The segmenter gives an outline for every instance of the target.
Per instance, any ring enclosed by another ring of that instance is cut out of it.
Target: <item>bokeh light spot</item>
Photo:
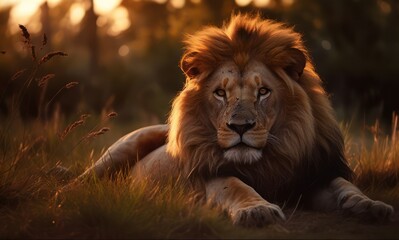
[[[291,6],[294,2],[294,0],[282,0],[282,4],[287,7]]]
[[[235,0],[236,4],[241,7],[243,7],[248,5],[253,1],[251,0]]]
[[[155,2],[159,4],[163,4],[167,2],[167,0],[152,0]]]
[[[185,0],[171,0],[170,2],[173,7],[178,9],[183,8],[185,4]]]
[[[391,6],[388,2],[381,0],[379,0],[377,3],[379,7],[381,12],[385,14],[389,14],[391,11]]]
[[[326,40],[322,40],[321,45],[323,48],[323,49],[327,50],[331,50],[331,46],[332,48],[330,41]]]
[[[50,8],[56,7],[62,0],[47,0],[47,4],[48,4]]]
[[[10,12],[10,16],[9,21],[8,23],[10,32],[13,34],[19,31],[18,24],[20,24],[24,25],[30,29],[28,30],[32,33],[40,32],[41,28],[41,23],[37,21],[39,19],[32,19],[36,13],[40,10],[39,8],[42,3],[42,1],[19,1],[18,3],[13,6]]]
[[[85,14],[85,6],[80,3],[75,3],[71,6],[69,15],[70,21],[72,25],[76,25],[80,23],[83,18]]]
[[[253,0],[254,5],[257,7],[266,7],[270,4],[270,0]]]
[[[123,45],[119,48],[118,53],[121,57],[127,56],[129,54],[130,50],[128,46],[127,45]]]
[[[108,23],[108,19],[104,16],[99,16],[96,21],[96,25],[99,27],[103,27]]]
[[[125,7],[121,6],[112,11],[110,15],[110,17],[112,24],[107,33],[112,36],[116,36],[120,34],[123,31],[127,30],[130,26],[131,24],[128,11]]]
[[[104,15],[109,13],[117,7],[119,6],[122,1],[123,0],[94,0],[94,11],[99,15]]]

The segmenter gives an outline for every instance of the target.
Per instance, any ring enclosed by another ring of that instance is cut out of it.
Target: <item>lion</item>
[[[186,179],[188,185],[198,190],[207,203],[226,212],[234,224],[249,227],[260,227],[286,220],[280,204],[295,204],[299,202],[304,206],[317,211],[340,211],[356,216],[365,216],[379,220],[389,220],[394,214],[393,207],[380,201],[371,200],[351,183],[353,172],[349,167],[344,154],[344,142],[330,102],[303,43],[301,35],[282,23],[263,19],[257,15],[236,14],[232,16],[229,22],[222,27],[207,27],[192,35],[188,35],[185,41],[185,51],[179,64],[186,77],[185,86],[174,100],[167,124],[141,128],[123,137],[111,146],[103,156],[80,176],[80,180],[92,174],[102,177],[130,166],[129,174],[137,179],[161,183],[168,179]]]

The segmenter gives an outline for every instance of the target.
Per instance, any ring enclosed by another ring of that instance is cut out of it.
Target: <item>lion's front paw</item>
[[[383,202],[379,201],[374,201],[363,195],[355,194],[345,198],[341,202],[341,206],[343,210],[347,213],[351,214],[364,216],[371,217],[375,219],[380,221],[384,221],[392,219],[394,212],[393,207]]]
[[[238,208],[236,211],[232,212],[231,217],[233,221],[233,224],[242,226],[247,227],[262,227],[266,225],[275,223],[279,221],[285,221],[286,219],[284,214],[279,206],[273,204],[267,203],[259,204],[252,206],[242,208]]]

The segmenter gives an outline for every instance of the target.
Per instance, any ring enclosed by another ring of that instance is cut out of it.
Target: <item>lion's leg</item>
[[[79,176],[77,180],[83,180],[92,175],[93,174],[100,178],[108,174],[111,174],[124,168],[132,167],[137,161],[141,159],[149,153],[161,146],[165,144],[168,129],[168,125],[155,125],[153,126],[145,127],[132,132],[121,138],[110,147],[106,151],[97,162],[96,162],[81,175]]]
[[[281,220],[285,220],[285,216],[279,206],[268,202],[259,195],[254,189],[247,185],[237,178],[233,177],[229,177],[225,178],[217,178],[211,181],[206,184],[206,194],[207,202],[212,205],[221,208],[227,212],[235,225],[252,226],[261,227],[268,224],[274,223]]]
[[[342,210],[346,213],[353,215],[369,216],[378,220],[389,220],[393,215],[394,211],[393,207],[380,201],[375,201],[369,198],[364,194],[355,186],[351,183],[340,177],[338,177],[332,181],[327,188],[323,189],[315,194],[312,200],[312,207],[317,210],[326,211]]]

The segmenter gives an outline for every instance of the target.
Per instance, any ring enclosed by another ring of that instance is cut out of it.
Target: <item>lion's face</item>
[[[185,41],[185,50],[180,63],[181,68],[186,77],[186,82],[183,89],[173,102],[172,110],[168,121],[170,128],[168,132],[167,153],[177,160],[187,177],[194,180],[202,179],[214,176],[236,174],[271,187],[271,195],[279,183],[286,181],[287,175],[305,174],[304,179],[313,174],[320,176],[331,170],[326,163],[349,176],[347,167],[343,160],[343,141],[328,98],[323,89],[320,79],[314,69],[300,35],[291,28],[279,23],[245,15],[239,15],[232,18],[229,24],[222,28],[208,27],[188,37]]]
[[[281,87],[278,80],[264,64],[256,61],[252,61],[241,71],[237,65],[232,62],[227,62],[220,67],[212,74],[208,80],[207,89],[208,102],[210,106],[210,118],[216,130],[218,144],[224,151],[224,157],[227,161],[242,162],[250,163],[259,160],[262,156],[262,149],[266,146],[268,137],[270,136],[270,130],[274,123],[278,112],[278,92]]]

